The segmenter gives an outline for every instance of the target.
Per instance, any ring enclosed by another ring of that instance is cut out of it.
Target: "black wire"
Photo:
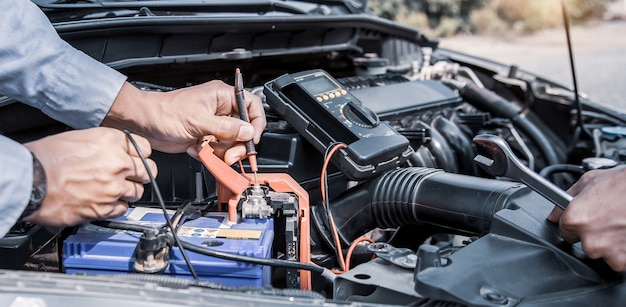
[[[209,197],[201,200],[187,201],[183,202],[173,215],[171,219],[172,220],[172,224],[176,230],[182,225],[181,221],[188,215],[197,211],[206,211],[210,209],[216,203],[217,197]]]
[[[233,254],[212,249],[196,245],[182,240],[182,244],[189,250],[201,254],[212,257],[249,263],[253,264],[287,268],[308,270],[312,272],[322,274],[327,269],[313,264],[270,258],[260,258],[248,256]]]
[[[102,220],[95,220],[90,222],[91,224],[102,227],[114,229],[124,230],[137,232],[141,233],[145,233],[147,231],[158,231],[158,228],[145,225],[134,224],[116,221]]]
[[[138,154],[147,172],[150,179],[151,185],[163,212],[167,225],[171,231],[174,240],[176,244],[179,248],[182,255],[189,270],[195,281],[199,280],[198,276],[193,267],[182,244],[177,235],[167,212],[166,206],[159,189],[155,179],[147,163],[146,159],[138,145],[128,130],[123,130],[127,137],[131,142]]]

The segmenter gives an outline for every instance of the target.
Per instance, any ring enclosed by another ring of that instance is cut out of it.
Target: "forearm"
[[[158,124],[155,119],[163,118],[165,113],[163,100],[167,98],[168,93],[164,93],[143,91],[138,89],[126,81],[122,86],[112,105],[108,111],[101,124],[102,126],[111,127],[119,129],[125,129],[141,135],[150,135]]]

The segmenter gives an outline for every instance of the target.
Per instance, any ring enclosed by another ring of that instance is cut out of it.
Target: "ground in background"
[[[572,27],[571,35],[579,88],[583,92],[589,95],[590,100],[613,106],[626,113],[626,21],[621,20],[599,22],[589,25]],[[512,38],[475,36],[459,36],[441,39],[440,46],[508,64],[517,64],[520,68],[567,86],[572,87],[572,79],[569,67],[565,30],[561,28],[541,31],[531,35]]]

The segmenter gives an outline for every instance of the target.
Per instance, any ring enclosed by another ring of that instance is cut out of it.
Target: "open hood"
[[[474,158],[486,155],[480,141],[487,135],[503,139],[524,166],[564,190],[601,160],[607,165],[623,164],[626,114],[582,97],[578,106],[573,92],[558,80],[545,80],[520,69],[486,59],[439,48],[437,40],[425,36],[417,29],[374,16],[362,1],[37,1],[62,38],[83,52],[125,74],[131,83],[145,91],[167,91],[216,79],[234,85],[233,69],[241,68],[246,88],[263,99],[269,124],[257,148],[260,174],[283,174],[294,180],[290,192],[269,183],[258,190],[246,189],[235,207],[236,222],[228,224],[215,187],[221,179],[200,162],[184,154],[152,154],[160,169],[157,181],[169,210],[189,232],[180,236],[191,245],[200,246],[190,259],[210,288],[186,285],[172,288],[173,282],[161,282],[164,277],[190,281],[190,275],[176,245],[168,244],[167,267],[152,280],[133,281],[128,285],[153,305],[167,305],[162,289],[167,289],[185,305],[211,305],[210,295],[223,304],[281,304],[287,301],[300,305],[377,304],[432,306],[478,305],[482,306],[615,304],[626,300],[626,288],[622,274],[611,271],[604,262],[587,259],[579,245],[566,245],[558,234],[558,227],[544,220],[554,205],[540,190],[484,170]],[[157,214],[149,211],[158,204],[150,187],[121,219],[58,230],[21,223],[0,241],[0,266],[4,269],[0,292],[16,305],[18,296],[39,300],[52,307],[64,296],[83,295],[126,305],[143,305],[109,282],[101,291],[111,293],[110,297],[96,296],[95,285],[107,277],[134,274],[146,225],[158,228],[164,242],[172,243]],[[33,109],[7,97],[0,99],[0,133],[23,142],[70,128]],[[244,206],[259,195],[275,210],[267,217]],[[252,262],[247,258],[220,258],[206,250],[301,264],[283,268],[284,262]],[[321,175],[325,155],[336,141],[347,144],[331,161],[326,177]],[[341,266],[339,253],[352,255],[344,274],[324,274]],[[304,287],[309,296],[285,290]],[[365,236],[377,244],[353,243]],[[54,271],[61,274],[22,272],[12,270]],[[328,202],[323,202],[321,188],[328,192]],[[222,230],[222,236],[207,237]]]

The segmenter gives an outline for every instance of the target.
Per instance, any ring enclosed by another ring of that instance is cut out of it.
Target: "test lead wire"
[[[170,230],[172,238],[174,239],[174,243],[178,246],[181,253],[190,273],[195,281],[199,281],[199,278],[189,258],[188,257],[184,246],[176,233],[175,229],[172,224],[172,222],[167,212],[166,206],[159,189],[154,176],[148,165],[145,157],[134,138],[128,130],[123,130],[123,132],[127,137],[135,149],[145,168],[148,175],[154,192],[157,198],[159,204],[163,212],[166,223]]]

